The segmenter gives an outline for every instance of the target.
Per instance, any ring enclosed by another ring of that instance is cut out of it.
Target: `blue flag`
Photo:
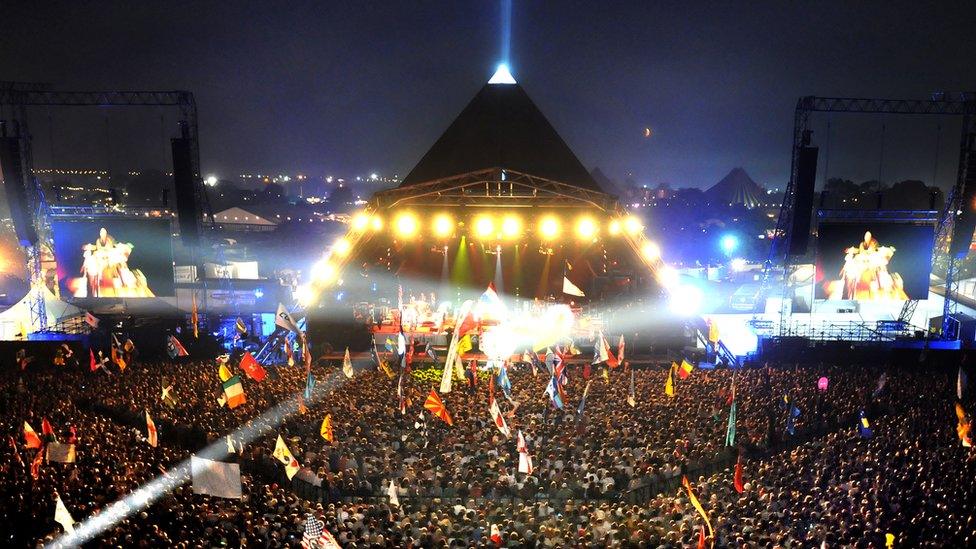
[[[563,409],[563,404],[560,396],[557,384],[556,378],[552,376],[550,383],[547,384],[547,387],[545,392],[551,399],[553,406],[559,409]]]
[[[310,401],[315,384],[315,380],[311,372],[308,373],[306,387],[304,393],[304,397],[306,401]]]
[[[728,424],[727,429],[726,446],[735,446],[736,428],[736,422],[737,402],[733,399],[730,409]]]
[[[507,374],[507,368],[502,364],[497,379],[498,386],[501,388],[505,395],[509,398],[511,397],[511,383]]]
[[[579,405],[577,410],[577,414],[581,416],[583,415],[585,406],[586,399],[590,384],[589,380],[586,385]]]
[[[801,413],[800,409],[794,405],[790,405],[790,412],[787,417],[786,428],[786,432],[791,436],[795,434],[795,418],[799,417]]]
[[[859,421],[858,425],[859,433],[862,438],[871,438],[873,435],[873,431],[871,427],[868,419],[864,410],[861,410],[859,414]]]

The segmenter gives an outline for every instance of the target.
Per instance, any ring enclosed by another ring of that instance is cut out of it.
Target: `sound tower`
[[[818,155],[818,147],[804,146],[799,149],[797,161],[796,195],[794,203],[794,210],[792,224],[790,231],[791,238],[788,253],[792,256],[798,256],[806,254],[809,241]]]
[[[951,256],[960,257],[964,256],[968,253],[976,227],[976,152],[970,145],[966,160],[966,169],[960,208],[962,212],[953,225],[950,250]],[[971,135],[970,140],[975,138]]]
[[[20,152],[20,138],[4,136],[0,138],[0,169],[6,193],[6,197],[17,237],[21,246],[31,246],[37,243],[38,237],[28,198],[28,192]]]
[[[181,238],[184,245],[193,247],[197,245],[199,240],[199,229],[201,212],[196,191],[196,174],[194,173],[191,152],[190,140],[186,138],[172,138],[173,171],[177,216],[179,224]]]

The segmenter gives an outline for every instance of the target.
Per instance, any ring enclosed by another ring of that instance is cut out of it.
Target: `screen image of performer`
[[[897,250],[892,246],[881,246],[870,231],[866,231],[862,241],[857,245],[846,248],[844,262],[839,274],[841,279],[826,282],[825,287],[828,300],[858,300],[862,301],[883,300],[906,300],[910,299],[904,289],[904,283],[900,273],[888,272],[888,265]]]
[[[80,271],[81,277],[68,279],[68,286],[73,297],[154,297],[145,276],[139,269],[130,269],[128,262],[134,248],[131,243],[120,243],[102,226],[95,242],[82,245],[83,259]]]

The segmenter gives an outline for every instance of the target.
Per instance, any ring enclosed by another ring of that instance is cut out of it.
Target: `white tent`
[[[25,334],[30,331],[31,323],[30,307],[28,301],[31,294],[27,293],[19,302],[0,313],[0,340],[6,340],[23,339]],[[52,326],[58,322],[84,314],[84,310],[63,301],[58,298],[45,287],[43,291],[48,326]]]

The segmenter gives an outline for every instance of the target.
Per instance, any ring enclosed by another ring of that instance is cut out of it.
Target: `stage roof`
[[[404,179],[399,188],[490,168],[508,169],[595,191],[602,190],[573,152],[552,126],[521,86],[513,83],[486,84],[476,95]]]

